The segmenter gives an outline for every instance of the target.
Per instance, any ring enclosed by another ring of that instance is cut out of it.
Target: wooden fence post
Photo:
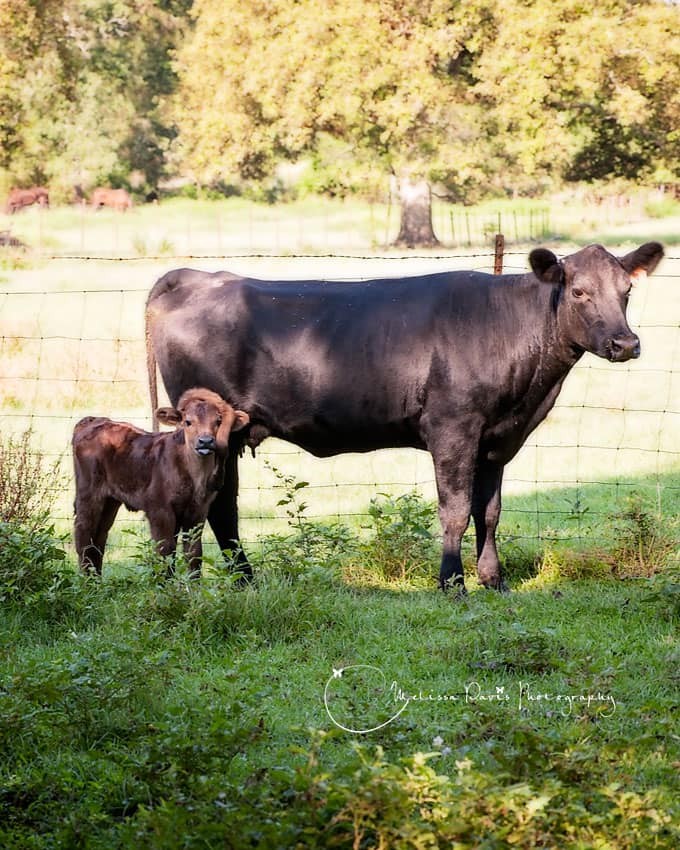
[[[494,274],[497,275],[502,274],[503,270],[504,248],[504,235],[500,233],[495,236],[494,266]]]

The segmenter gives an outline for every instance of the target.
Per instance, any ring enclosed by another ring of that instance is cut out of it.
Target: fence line
[[[642,493],[667,513],[680,503],[680,316],[680,302],[680,256],[670,254],[661,273],[635,289],[631,323],[643,336],[643,357],[639,362],[613,366],[586,356],[572,372],[554,410],[507,470],[503,533],[514,540],[583,539],[589,535],[588,522],[606,520],[621,507],[629,493]],[[31,425],[49,457],[64,456],[67,470],[71,426],[84,414],[104,415],[149,424],[144,351],[143,306],[156,274],[142,268],[137,259],[170,264],[187,257],[112,257],[54,254],[41,258],[58,268],[64,261],[111,266],[99,282],[103,287],[0,289],[0,430],[15,433]],[[426,497],[434,498],[434,478],[429,457],[420,451],[404,450],[318,460],[277,441],[268,441],[253,459],[242,462],[242,507],[248,539],[284,527],[275,477],[265,466],[268,460],[309,483],[308,517],[350,520],[365,525],[369,500],[379,492],[399,493],[417,486]],[[382,268],[398,261],[460,268],[479,263],[490,272],[494,254],[485,253],[402,255],[377,258],[363,253],[278,255],[269,254],[193,255],[196,260],[311,262],[334,260],[358,261]],[[60,496],[55,517],[65,524],[70,523],[72,484],[69,480]],[[506,251],[504,262],[523,270],[527,255]],[[574,534],[550,526],[560,518],[574,518]],[[127,270],[126,286],[114,285],[111,277],[122,264]],[[371,268],[362,267],[362,278],[373,276]],[[348,280],[360,278],[338,274],[337,279]]]

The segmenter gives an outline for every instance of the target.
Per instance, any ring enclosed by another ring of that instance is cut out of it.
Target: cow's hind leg
[[[501,567],[496,546],[496,531],[501,511],[501,488],[504,466],[490,461],[479,462],[476,472],[473,491],[472,512],[475,526],[477,555],[478,561],[477,567],[480,583],[486,587],[501,590],[506,589],[502,580]]]
[[[238,528],[238,456],[236,451],[231,451],[225,460],[224,477],[224,483],[210,507],[208,515],[208,522],[214,534],[221,551],[233,553],[235,569],[241,575],[241,582],[247,583],[253,580],[253,573],[252,568],[241,546]]]
[[[81,569],[85,572],[101,575],[104,551],[109,531],[114,521],[121,503],[112,498],[106,498],[100,501],[89,502],[83,498],[76,498],[75,544]]]

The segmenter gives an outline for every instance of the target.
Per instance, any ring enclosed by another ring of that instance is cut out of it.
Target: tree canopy
[[[166,145],[175,130],[162,118],[161,98],[173,92],[176,81],[169,56],[191,0],[5,0],[0,6],[0,168],[7,170],[15,183],[45,182],[67,193],[79,184],[91,185],[98,180],[124,181],[135,171],[140,182],[155,183],[163,169]]]
[[[256,1],[244,4],[235,0],[196,0],[190,13],[195,27],[177,54],[178,90],[173,114],[178,128],[177,161],[201,178],[263,176],[282,158],[339,149],[328,144],[328,137],[348,145],[341,159],[347,172],[359,173],[362,164],[397,174],[407,172],[443,184],[454,197],[494,189],[533,188],[542,181],[573,176],[583,179],[617,176],[641,178],[668,172],[677,176],[680,159],[678,111],[680,107],[680,19],[677,7],[654,0],[606,0],[594,6],[578,0],[508,0],[497,4],[476,0],[418,0],[345,0],[320,3],[309,0]]]
[[[680,8],[663,0],[605,0],[595,5],[576,0],[273,0],[25,0],[5,0],[0,6],[0,168],[16,183],[47,182],[65,187],[105,180],[155,185],[163,173],[189,176],[199,183],[259,181],[270,177],[281,161],[304,159],[312,163],[314,188],[329,192],[365,191],[388,174],[414,184],[425,181],[453,199],[471,201],[487,193],[534,192],[568,179],[678,180],[680,176]]]

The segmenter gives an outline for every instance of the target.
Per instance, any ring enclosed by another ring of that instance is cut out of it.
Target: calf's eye
[[[191,420],[187,419],[186,419],[184,423],[186,427],[190,427],[192,423]]]
[[[572,290],[572,295],[576,298],[582,298],[585,294],[584,290],[577,287],[573,287]]]

